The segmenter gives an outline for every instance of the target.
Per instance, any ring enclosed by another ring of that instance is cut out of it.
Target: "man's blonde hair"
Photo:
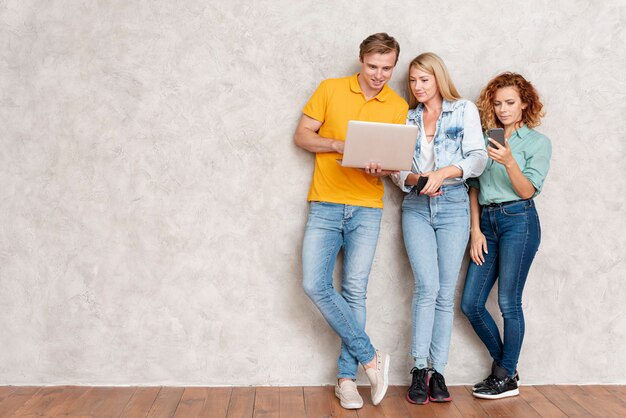
[[[396,53],[394,66],[397,63],[400,51],[400,47],[397,41],[386,33],[377,33],[367,37],[360,45],[360,49],[359,58],[362,63],[363,57],[368,54],[373,53],[387,54],[388,53],[395,52]]]

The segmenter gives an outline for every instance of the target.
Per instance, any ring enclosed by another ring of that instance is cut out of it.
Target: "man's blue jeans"
[[[342,340],[341,352],[338,361],[338,378],[347,378],[356,379],[358,363],[365,364],[371,361],[375,356],[375,350],[364,330],[366,318],[366,296],[368,279],[377,244],[382,214],[382,209],[321,202],[311,202],[302,250],[303,270],[303,287],[306,293],[315,304],[329,324]],[[342,290],[341,295],[333,288],[333,270],[339,250],[343,249]]]
[[[432,366],[442,374],[447,363],[453,320],[454,293],[469,235],[469,200],[467,190],[464,183],[442,187],[443,195],[432,198],[412,192],[405,196],[402,206],[402,222],[404,241],[414,276],[415,284],[413,299],[413,327],[412,356],[421,363],[428,359]]]
[[[529,270],[540,243],[541,234],[539,220],[533,200],[524,200],[490,207],[483,207],[480,222],[481,231],[486,237],[488,253],[484,254],[485,262],[480,266],[470,262],[464,288],[461,307],[479,337],[485,345],[496,364],[505,369],[511,377],[515,374],[523,340],[525,328],[524,318],[522,310],[522,294]],[[497,279],[498,283],[498,302],[504,321],[503,339],[501,339],[496,323],[485,307],[486,300]]]

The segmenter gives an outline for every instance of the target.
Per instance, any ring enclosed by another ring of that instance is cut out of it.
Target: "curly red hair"
[[[485,131],[491,128],[498,127],[503,127],[503,125],[498,119],[494,110],[494,97],[497,90],[506,87],[514,87],[520,96],[521,101],[528,106],[522,112],[522,120],[528,127],[533,128],[541,124],[541,119],[545,114],[538,93],[532,84],[519,74],[510,72],[506,72],[497,76],[488,82],[481,92],[476,104],[479,109],[482,127]]]

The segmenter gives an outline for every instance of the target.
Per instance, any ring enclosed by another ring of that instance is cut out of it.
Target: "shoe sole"
[[[439,399],[429,396],[429,400],[432,402],[439,403],[451,402],[452,401],[452,397],[443,398]]]
[[[363,407],[363,402],[349,404],[351,403],[345,403],[341,398],[337,392],[336,390],[335,392],[335,396],[339,399],[341,407],[345,409],[359,409]]]
[[[425,398],[427,399],[422,403],[417,402],[411,399],[409,396],[408,392],[407,391],[406,398],[406,399],[409,403],[417,405],[424,405],[429,403],[429,398]]]
[[[519,389],[516,389],[508,391],[498,394],[494,395],[482,394],[474,392],[472,396],[483,399],[500,399],[508,397],[517,396],[519,395]]]
[[[354,409],[359,409],[363,407],[363,403],[357,404],[351,404],[343,403],[340,399],[340,404],[342,408],[347,409],[353,410]]]
[[[385,353],[385,365],[383,373],[383,381],[384,383],[383,388],[380,394],[376,399],[372,399],[372,402],[375,407],[377,405],[381,402],[385,395],[388,388],[388,376],[390,364],[390,355]]]

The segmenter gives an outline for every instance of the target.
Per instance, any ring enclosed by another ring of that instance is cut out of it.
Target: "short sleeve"
[[[302,110],[304,114],[322,123],[327,119],[325,118],[328,100],[328,90],[326,81],[322,81]]]

